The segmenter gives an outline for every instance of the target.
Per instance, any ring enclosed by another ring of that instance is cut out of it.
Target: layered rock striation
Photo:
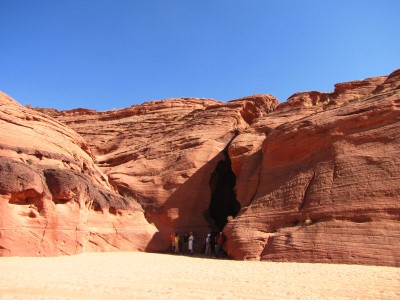
[[[182,233],[194,231],[200,239],[211,229],[222,230],[228,215],[235,215],[240,208],[235,198],[233,177],[230,183],[225,180],[227,174],[231,171],[227,147],[235,137],[257,118],[266,115],[279,104],[274,97],[266,95],[256,95],[225,103],[209,99],[171,99],[150,102],[120,110],[101,112],[77,110],[58,112],[56,118],[69,126],[85,138],[96,157],[96,163],[116,190],[122,195],[135,200],[142,205],[148,221],[155,224],[160,233],[156,238],[167,249],[170,243],[169,237],[173,232]],[[199,251],[204,243],[197,243],[196,247]],[[230,196],[223,196],[230,192]]]
[[[237,217],[228,223],[225,229],[228,239],[227,250],[232,257],[240,259],[313,262],[358,263],[400,266],[400,240],[400,92],[400,72],[396,71],[389,76],[367,79],[363,81],[338,84],[334,92],[324,94],[315,92],[296,94],[266,117],[259,118],[232,143],[229,150],[237,180],[237,198],[242,207]]]
[[[146,221],[143,210],[136,201],[122,197],[115,193],[107,178],[94,163],[92,154],[83,138],[71,129],[48,116],[21,106],[7,95],[0,93],[0,214],[1,218],[0,229],[0,256],[16,255],[21,256],[44,256],[66,254],[75,254],[86,251],[141,250],[152,249],[152,239],[158,230]]]
[[[228,239],[224,250],[235,259],[312,262],[355,263],[400,266],[400,159],[400,69],[389,75],[336,84],[333,93],[307,92],[295,94],[282,104],[270,95],[256,95],[224,103],[210,99],[180,98],[149,102],[124,109],[101,112],[85,109],[58,111],[54,109],[39,109],[42,113],[22,107],[5,95],[1,99],[0,130],[2,134],[0,158],[0,192],[2,224],[0,239],[0,255],[48,255],[86,251],[131,250],[166,251],[170,244],[170,233],[193,231],[199,242],[195,244],[198,251],[203,247],[202,239],[207,232],[223,230]],[[24,236],[29,236],[27,246],[21,242]]]

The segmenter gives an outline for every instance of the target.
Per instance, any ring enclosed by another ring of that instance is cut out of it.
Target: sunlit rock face
[[[234,177],[227,154],[227,147],[234,138],[257,118],[266,115],[278,105],[278,101],[273,97],[268,95],[256,95],[225,103],[209,99],[178,98],[150,102],[124,109],[102,112],[79,110],[56,112],[56,118],[76,131],[87,141],[95,156],[97,164],[113,186],[121,195],[138,201],[144,209],[147,220],[155,225],[160,232],[156,240],[164,245],[163,249],[168,249],[170,242],[170,234],[174,232],[181,234],[193,231],[199,241],[194,247],[199,251],[203,246],[202,238],[211,230],[221,230],[226,222],[227,214],[236,214],[240,207],[235,199],[234,182],[227,182],[224,175],[218,174],[219,166],[227,164],[230,174]],[[228,189],[232,195],[223,199],[221,192]]]
[[[387,76],[336,84],[333,93],[309,92],[297,93],[281,104],[271,95],[255,95],[225,103],[210,99],[178,98],[149,102],[128,108],[102,112],[80,108],[68,111],[49,109],[32,110],[21,106],[5,94],[0,96],[0,255],[48,255],[71,254],[87,251],[118,251],[122,250],[169,251],[171,232],[183,233],[193,231],[196,237],[195,250],[200,252],[206,232],[223,230],[227,238],[225,249],[231,258],[283,261],[353,263],[400,266],[400,147],[400,70]]]
[[[237,198],[242,207],[237,217],[229,222],[225,228],[228,238],[227,251],[233,258],[282,261],[356,263],[400,266],[400,84],[400,71],[395,71],[391,76],[374,78],[336,85],[335,91],[331,94],[303,93],[292,96],[287,103],[279,105],[273,113],[256,121],[232,142],[229,152],[237,178]]]
[[[148,223],[139,204],[132,199],[126,199],[115,193],[107,178],[93,162],[93,157],[85,140],[68,127],[45,115],[22,106],[5,94],[1,93],[0,100],[0,256],[47,256],[65,254],[74,254],[86,251],[144,250],[154,247],[160,248],[152,241],[158,230]]]

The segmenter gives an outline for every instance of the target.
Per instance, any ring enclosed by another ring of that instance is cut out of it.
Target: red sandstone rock
[[[81,134],[89,144],[96,156],[97,164],[108,177],[113,186],[123,195],[137,200],[143,207],[147,219],[156,225],[160,233],[158,240],[164,244],[163,251],[169,247],[169,236],[174,231],[180,233],[194,231],[200,242],[212,225],[212,220],[207,216],[210,203],[210,179],[217,166],[218,162],[225,159],[223,151],[239,131],[243,130],[258,117],[268,114],[278,103],[275,98],[267,95],[255,95],[227,103],[206,99],[170,99],[150,102],[124,109],[104,112],[81,114],[69,111],[61,112],[57,118]],[[198,242],[195,247],[200,250],[203,244]]]
[[[363,98],[367,97],[385,82],[386,82],[387,76],[383,76],[379,77],[376,77],[360,80],[335,84],[335,90],[331,93],[322,93],[317,91],[297,93],[288,98],[286,102],[281,104],[278,108],[279,110],[288,107],[310,107],[310,106],[328,109],[333,106],[337,106],[349,103],[349,102],[362,100]]]
[[[397,90],[400,89],[400,69],[398,69],[390,74],[382,84],[377,86],[377,87],[374,91],[374,93],[378,93],[389,92],[393,90]]]
[[[346,103],[336,108],[326,107],[324,101],[314,101],[311,107],[300,115],[293,116],[293,107],[288,104],[253,124],[231,144],[229,151],[232,157],[233,168],[238,176],[236,189],[242,208],[238,216],[227,224],[225,231],[228,237],[227,251],[233,258],[284,261],[355,263],[400,266],[400,240],[400,204],[398,200],[400,196],[400,91],[390,75],[387,80],[392,80],[380,94],[376,90],[376,84],[382,84],[384,78],[368,79],[375,85],[368,85],[368,92],[363,84],[346,84],[336,85],[335,94],[336,99],[344,99],[350,95],[363,95],[362,99]]]
[[[400,73],[398,69],[387,77],[378,77],[336,85],[333,93],[308,92],[296,94],[280,105],[271,95],[256,95],[225,103],[207,99],[172,99],[150,102],[125,109],[104,112],[82,109],[61,112],[53,109],[40,109],[73,129],[69,129],[52,119],[19,106],[5,95],[1,96],[0,121],[1,142],[0,159],[0,212],[3,222],[0,238],[1,255],[42,255],[88,251],[106,251],[140,249],[161,251],[167,249],[171,231],[182,233],[191,230],[197,234],[197,251],[201,248],[203,239],[216,214],[230,219],[224,230],[228,238],[226,249],[232,258],[285,261],[356,263],[399,266],[400,225],[400,172],[399,150],[400,98]],[[221,180],[232,181],[231,167],[236,176],[236,203],[228,203],[225,196],[234,190],[218,185]],[[26,236],[29,243],[24,251],[21,242]],[[236,207],[242,207],[238,215],[231,219]],[[23,228],[10,233],[9,228]]]
[[[0,256],[18,255],[43,256],[66,254],[75,254],[84,251],[141,250],[160,248],[152,240],[158,230],[145,220],[142,208],[134,200],[128,200],[114,193],[106,177],[93,162],[91,153],[85,141],[71,129],[47,116],[21,106],[5,94],[0,94],[0,214],[1,218],[0,229]]]

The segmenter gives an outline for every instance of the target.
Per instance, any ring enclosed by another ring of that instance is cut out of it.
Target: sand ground
[[[351,265],[283,263],[221,260],[183,256],[128,252],[112,253],[88,253],[72,256],[38,258],[24,257],[0,257],[0,299],[400,299],[400,268]]]

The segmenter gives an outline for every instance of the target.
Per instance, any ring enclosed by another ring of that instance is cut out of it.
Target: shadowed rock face
[[[209,208],[208,210],[210,218],[214,221],[215,226],[218,231],[222,231],[229,218],[235,217],[238,213],[240,209],[240,203],[237,201],[235,189],[236,183],[236,176],[232,170],[231,166],[231,162],[226,150],[224,150],[225,158],[219,161],[214,172],[211,174],[210,183],[211,198]]]
[[[222,228],[227,237],[226,250],[232,258],[284,261],[355,263],[400,266],[400,172],[399,150],[400,134],[400,74],[398,70],[387,76],[337,84],[333,93],[308,92],[295,94],[282,104],[270,95],[256,95],[224,103],[208,99],[170,99],[150,102],[124,109],[103,112],[81,109],[61,112],[53,109],[39,109],[55,119],[22,107],[6,96],[2,96],[1,116],[0,185],[1,214],[4,218],[0,239],[0,255],[47,255],[88,251],[133,250],[162,251],[168,249],[170,233],[194,231],[200,242],[195,244],[199,251],[202,239],[208,231]],[[26,252],[21,242],[25,236],[30,237]]]

